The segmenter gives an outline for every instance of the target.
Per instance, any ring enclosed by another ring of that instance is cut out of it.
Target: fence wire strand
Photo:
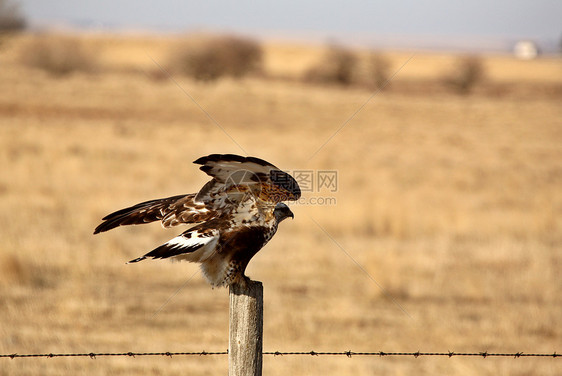
[[[552,353],[528,353],[520,352],[512,353],[470,352],[411,352],[386,352],[382,351],[372,352],[356,352],[349,350],[350,351],[332,352],[311,351],[293,352],[269,351],[261,353],[264,355],[283,356],[345,356],[349,358],[356,356],[370,356],[387,357],[402,356],[418,358],[419,357],[437,356],[444,357],[480,357],[484,358],[493,357],[505,357],[518,358],[527,357],[550,358],[558,358],[562,356],[556,352]],[[117,352],[113,353],[109,352],[97,353],[92,352],[88,353],[52,353],[30,354],[0,354],[0,358],[45,358],[68,357],[88,357],[92,359],[99,357],[116,357],[125,356],[129,357],[154,356],[165,356],[169,357],[178,356],[201,356],[228,355],[228,351],[208,352],[202,351],[200,352]]]

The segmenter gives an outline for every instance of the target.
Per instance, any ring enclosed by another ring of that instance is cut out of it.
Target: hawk
[[[276,233],[279,223],[289,217],[294,218],[293,213],[283,201],[294,201],[300,198],[301,192],[297,182],[293,177],[262,159],[228,154],[213,154],[196,159],[193,163],[201,165],[200,169],[213,178],[195,194],[186,194],[143,202],[107,215],[95,229],[94,234],[107,231],[119,226],[140,224],[161,221],[163,227],[167,228],[183,224],[192,226],[181,234],[142,256],[128,262],[135,263],[149,258],[179,260],[200,263],[203,274],[213,287],[226,286],[236,283],[245,284],[248,280],[244,273],[250,260]]]

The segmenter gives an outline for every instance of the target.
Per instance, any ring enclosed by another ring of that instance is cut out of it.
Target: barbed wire
[[[386,352],[382,351],[372,352],[356,352],[349,350],[350,351],[332,352],[310,351],[292,352],[270,351],[262,352],[263,355],[284,356],[300,356],[304,355],[313,356],[345,356],[349,358],[353,356],[377,356],[381,357],[396,356],[410,356],[414,358],[432,356],[451,357],[510,357],[515,358],[528,357],[551,358],[558,358],[562,356],[556,352],[550,353],[525,353],[521,352],[511,353],[475,352],[461,352],[457,353],[452,351],[442,352]],[[113,353],[109,352],[99,353],[92,352],[88,353],[62,353],[14,354],[0,354],[0,358],[44,358],[67,357],[88,357],[92,359],[99,357],[113,357],[126,356],[130,357],[143,356],[201,356],[228,355],[228,351],[209,352],[203,351],[198,352],[117,352]]]
[[[53,353],[31,354],[0,354],[0,358],[44,358],[67,357],[88,357],[94,359],[98,357],[112,357],[127,356],[131,357],[142,356],[166,356],[170,357],[175,356],[192,356],[197,355],[201,356],[212,355],[227,355],[229,351],[215,352],[210,352],[202,351],[200,352],[133,352],[109,353],[111,352],[97,353],[93,352],[87,353]]]
[[[381,351],[375,352],[356,352],[352,351],[334,352],[320,352],[310,351],[308,352],[263,352],[264,355],[302,355],[321,356],[326,355],[331,356],[344,355],[348,357],[357,356],[377,356],[381,357],[386,356],[412,356],[416,358],[423,356],[445,356],[450,358],[454,356],[475,357],[511,357],[515,358],[524,357],[551,357],[556,358],[562,355],[555,352],[550,354],[548,353],[525,353],[521,352],[513,353],[491,353],[487,352],[469,353],[465,352],[458,353],[449,351],[445,352],[385,352]]]

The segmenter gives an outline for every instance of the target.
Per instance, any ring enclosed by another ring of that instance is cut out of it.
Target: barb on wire
[[[526,353],[522,352],[510,353],[491,353],[487,351],[481,352],[454,352],[450,351],[444,352],[386,352],[382,351],[370,352],[355,352],[350,350],[338,352],[324,352],[311,350],[313,351],[306,351],[285,352],[277,351],[266,351],[262,353],[263,355],[284,356],[344,356],[351,358],[354,356],[376,356],[380,357],[411,356],[415,358],[432,356],[449,357],[480,357],[484,359],[490,357],[511,357],[515,359],[526,357],[549,358],[559,358],[562,356],[556,352],[550,353]],[[228,355],[228,351],[221,351],[213,352],[202,351],[198,352],[124,352],[112,353],[108,352],[102,353],[51,353],[29,354],[0,354],[0,358],[44,358],[67,357],[88,357],[92,359],[99,357],[112,357],[125,356],[129,357],[144,356],[164,356],[168,357],[179,356],[199,356]]]

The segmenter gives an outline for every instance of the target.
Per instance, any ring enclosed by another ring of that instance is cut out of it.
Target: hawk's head
[[[289,217],[294,218],[294,214],[293,213],[286,204],[282,203],[278,203],[275,207],[274,211],[274,215],[276,219],[277,223],[279,223],[285,219]]]

